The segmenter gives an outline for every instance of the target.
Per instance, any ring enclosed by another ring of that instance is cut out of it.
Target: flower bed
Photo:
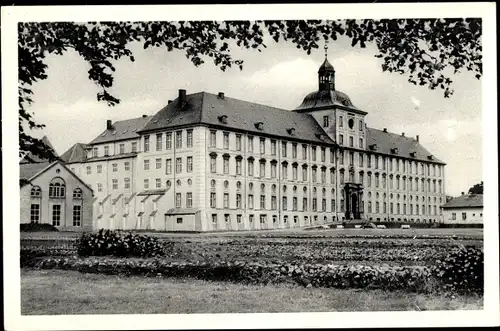
[[[121,275],[163,276],[170,277],[189,277],[212,281],[225,281],[252,284],[285,283],[293,283],[305,286],[340,288],[360,288],[390,290],[404,290],[412,292],[431,292],[436,290],[431,279],[431,270],[426,267],[399,267],[377,266],[320,264],[275,262],[222,261],[210,262],[174,262],[161,259],[133,259],[93,257],[89,258],[69,257],[49,257],[38,260],[34,267],[41,269],[57,269],[76,270],[82,272]]]

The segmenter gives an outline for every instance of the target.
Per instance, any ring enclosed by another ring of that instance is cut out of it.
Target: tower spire
[[[335,71],[332,65],[328,61],[327,56],[328,58],[328,42],[326,39],[325,42],[324,48],[325,54],[325,59],[323,63],[320,67],[318,71],[319,90],[326,90],[328,91],[335,90]]]
[[[325,60],[327,59],[328,53],[328,42],[329,41],[325,40],[324,51],[325,49]]]

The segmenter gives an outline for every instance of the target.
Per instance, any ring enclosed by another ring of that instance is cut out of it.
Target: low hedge
[[[59,230],[51,224],[45,223],[21,223],[20,226],[20,231],[23,232],[58,232]]]
[[[439,288],[430,280],[432,277],[431,270],[426,267],[365,266],[361,265],[352,266],[325,264],[303,264],[280,262],[257,262],[235,261],[205,262],[171,262],[160,259],[130,259],[104,258],[50,257],[37,260],[34,266],[40,269],[59,269],[74,270],[82,272],[121,275],[163,276],[170,277],[188,277],[212,281],[225,281],[249,284],[292,283],[307,286],[338,288],[357,288],[391,290],[403,290],[411,292],[432,292]]]

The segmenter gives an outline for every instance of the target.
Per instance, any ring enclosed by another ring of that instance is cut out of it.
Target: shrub
[[[165,242],[153,237],[129,233],[125,234],[115,231],[101,229],[97,233],[83,234],[76,242],[77,251],[79,256],[104,256],[108,255],[120,257],[147,257],[164,256],[166,252],[167,247]]]
[[[59,230],[51,224],[45,223],[21,223],[20,226],[20,231],[23,232],[58,232]]]
[[[443,283],[443,289],[449,291],[461,293],[483,293],[484,289],[484,254],[482,250],[473,246],[461,246],[453,251],[442,260],[437,260],[436,264],[433,268],[433,272],[438,279]]]

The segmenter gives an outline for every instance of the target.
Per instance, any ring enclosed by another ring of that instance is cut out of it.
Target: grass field
[[[73,314],[165,314],[188,313],[246,313],[277,312],[325,312],[348,311],[403,311],[436,310],[477,310],[483,307],[482,298],[473,296],[451,298],[442,296],[433,296],[407,293],[360,290],[344,290],[325,288],[309,288],[286,286],[256,286],[225,283],[218,283],[189,279],[174,279],[108,276],[57,270],[53,271],[23,270],[21,278],[22,315]]]

